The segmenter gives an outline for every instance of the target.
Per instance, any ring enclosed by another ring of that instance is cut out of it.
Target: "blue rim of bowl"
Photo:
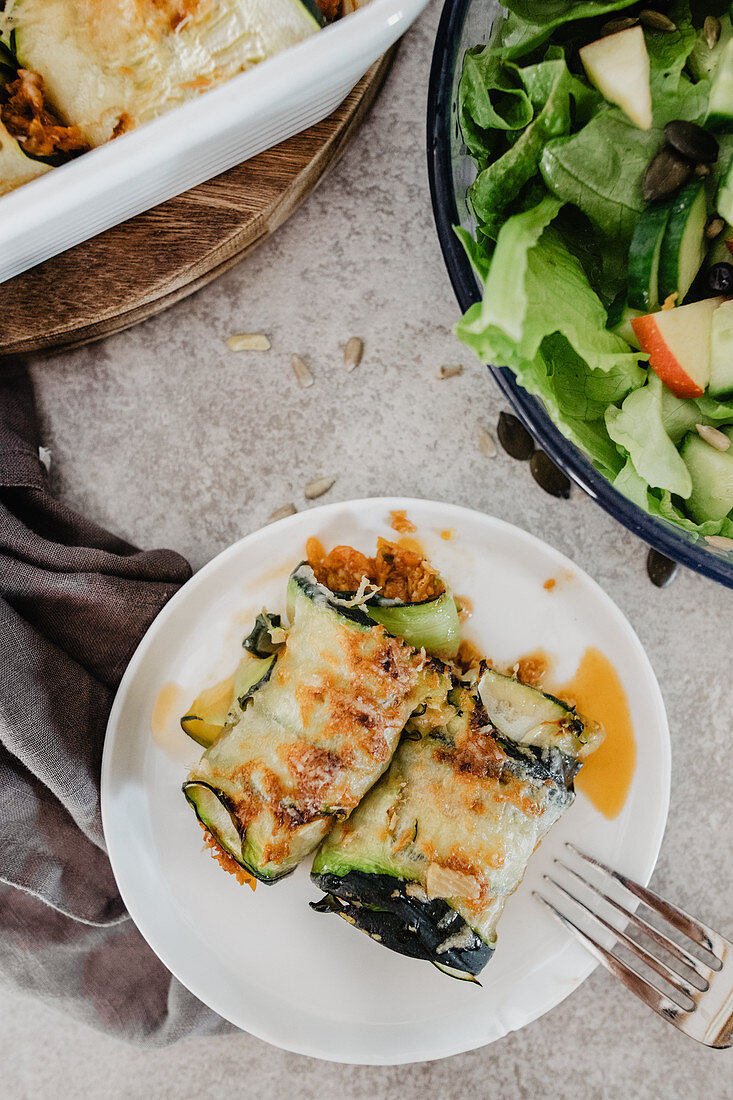
[[[597,471],[578,449],[561,435],[539,400],[522,389],[509,369],[488,366],[495,380],[539,445],[580,487],[606,511],[642,540],[668,557],[726,586],[733,587],[733,564],[645,512],[617,491],[605,477]],[[427,133],[428,172],[434,219],[446,267],[462,312],[481,299],[481,290],[464,250],[452,228],[460,223],[454,190],[449,135],[450,131],[453,84],[458,39],[471,0],[445,0],[433,53],[428,92]]]

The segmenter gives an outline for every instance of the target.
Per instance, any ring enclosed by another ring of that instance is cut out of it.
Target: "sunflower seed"
[[[694,168],[694,172],[695,176],[700,177],[704,177],[710,175],[710,168],[708,164],[702,163],[697,163]]]
[[[699,436],[706,442],[715,449],[722,452],[726,451],[731,447],[731,442],[727,435],[714,427],[700,423],[695,425]]]
[[[268,518],[266,522],[269,524],[291,515],[296,514],[297,510],[293,503],[288,503],[273,511]]]
[[[309,368],[302,358],[298,354],[293,354],[291,361],[292,369],[301,388],[308,388],[314,384],[314,378]]]
[[[649,578],[654,585],[659,588],[665,587],[672,581],[678,570],[678,564],[671,560],[653,548],[649,550],[647,558],[647,571]]]
[[[437,377],[442,380],[456,377],[462,374],[463,370],[463,366],[461,364],[448,367],[444,365],[441,365]]]
[[[665,147],[656,154],[648,164],[643,177],[643,194],[646,201],[654,201],[667,198],[676,192],[689,178],[692,168],[689,162],[681,157],[671,148]]]
[[[715,535],[710,536],[706,536],[706,541],[712,548],[732,552],[733,550],[733,539],[725,536]]]
[[[719,145],[715,138],[703,128],[694,123],[684,120],[673,120],[665,125],[664,132],[668,143],[683,157],[694,162],[709,164],[713,163],[717,160],[719,152]]]
[[[530,470],[536,482],[544,491],[553,496],[562,499],[569,499],[571,492],[571,484],[568,478],[549,458],[542,450],[536,450],[530,460]]]
[[[333,486],[338,478],[335,477],[322,477],[311,480],[305,487],[304,492],[306,499],[311,500],[316,499],[327,493]]]
[[[481,454],[488,458],[494,457],[498,452],[492,436],[485,429],[481,428],[478,434],[478,443]]]
[[[712,15],[708,15],[705,19],[703,26],[703,35],[709,49],[713,49],[719,40],[722,27],[720,19]]]
[[[638,13],[641,24],[652,30],[668,32],[673,32],[677,30],[676,24],[663,13],[649,9],[644,9]]]
[[[269,350],[271,346],[270,342],[265,334],[251,333],[235,334],[228,338],[227,343],[230,350],[235,351],[242,351],[246,350],[263,351]]]
[[[497,430],[499,441],[504,449],[511,457],[521,461],[529,459],[534,451],[534,442],[530,434],[518,418],[511,414],[503,412],[499,415]]]
[[[363,341],[358,337],[351,337],[346,344],[344,350],[344,362],[348,372],[353,371],[360,363],[363,357],[364,345]]]
[[[603,24],[600,32],[601,38],[631,28],[639,23],[638,17],[624,17],[610,20]]]
[[[719,236],[723,230],[725,225],[724,220],[718,217],[713,217],[708,223],[705,230],[705,236],[709,239],[713,239]]]

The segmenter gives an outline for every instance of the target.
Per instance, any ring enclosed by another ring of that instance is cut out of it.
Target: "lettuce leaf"
[[[552,34],[555,29],[567,23],[621,10],[631,5],[632,0],[612,0],[608,2],[575,2],[571,0],[549,0],[541,3],[531,0],[506,0],[505,5],[509,10],[509,15],[501,30],[498,51],[503,56],[509,59],[522,57],[542,45]]]
[[[470,189],[469,196],[474,213],[488,235],[495,237],[504,221],[506,209],[537,172],[544,147],[548,141],[562,134],[569,134],[574,120],[589,118],[599,101],[599,96],[569,72],[563,58],[553,58],[515,71],[521,78],[527,98],[535,114],[518,139],[500,156],[480,172]],[[467,111],[468,101],[464,99],[463,107]],[[470,139],[476,141],[475,131]]]
[[[685,499],[692,494],[692,482],[689,472],[675,445],[665,430],[662,418],[662,384],[655,373],[650,371],[647,385],[630,393],[619,408],[611,406],[606,409],[605,420],[609,436],[628,453],[636,471],[650,486],[666,490]]]

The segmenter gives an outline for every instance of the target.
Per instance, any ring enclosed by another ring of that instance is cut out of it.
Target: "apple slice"
[[[650,63],[642,26],[635,26],[592,42],[580,49],[579,54],[588,78],[609,102],[618,105],[635,125],[644,130],[650,129],[652,125],[652,102],[650,86]]]
[[[650,355],[650,365],[668,389],[678,398],[693,398],[702,396],[709,382],[711,369],[711,337],[713,313],[723,301],[719,296],[687,305],[634,318],[631,323],[642,350]]]

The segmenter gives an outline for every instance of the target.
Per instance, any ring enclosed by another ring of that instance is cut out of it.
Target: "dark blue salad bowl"
[[[473,233],[475,222],[467,200],[467,191],[475,176],[475,168],[463,142],[458,120],[457,99],[463,59],[466,50],[489,39],[494,22],[503,15],[500,5],[492,0],[445,0],[434,49],[428,95],[427,136],[428,167],[433,211],[445,263],[462,312],[481,299],[482,290],[453,227],[462,226]],[[733,587],[733,553],[714,548],[705,539],[647,513],[617,491],[574,444],[567,440],[553,423],[542,402],[520,387],[510,369],[489,367],[499,386],[539,445],[562,470],[610,514],[651,547],[682,564],[729,587]]]

